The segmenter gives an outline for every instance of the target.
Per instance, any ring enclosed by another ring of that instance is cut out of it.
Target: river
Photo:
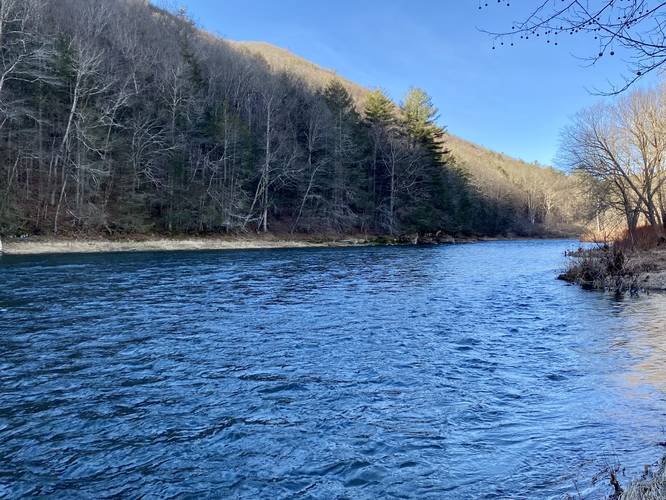
[[[666,420],[666,296],[617,297],[583,290],[554,280],[564,264],[563,252],[576,244],[570,241],[514,241],[445,246],[106,254],[0,258],[0,496],[50,495],[63,498],[104,496],[290,498],[494,498],[558,498],[567,493],[600,496],[609,491],[605,478],[593,486],[591,478],[605,466],[621,463],[630,476],[661,456]]]

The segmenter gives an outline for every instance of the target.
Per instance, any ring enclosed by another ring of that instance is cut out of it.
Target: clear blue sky
[[[177,0],[201,27],[230,39],[264,41],[287,49],[364,86],[383,88],[398,101],[410,86],[420,86],[429,93],[440,110],[441,122],[450,132],[495,150],[529,161],[551,164],[557,152],[559,132],[576,111],[601,99],[589,92],[595,88],[608,89],[608,78],[617,81],[626,67],[620,56],[608,57],[591,69],[581,58],[596,50],[588,41],[564,34],[556,47],[536,38],[492,50],[492,40],[477,29],[506,30],[535,4],[532,0],[512,0],[509,5],[488,0],[488,7],[480,11],[478,0],[244,0]]]

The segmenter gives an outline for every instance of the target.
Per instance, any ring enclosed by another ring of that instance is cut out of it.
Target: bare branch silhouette
[[[606,95],[614,95],[624,92],[636,82],[650,73],[661,70],[666,63],[666,2],[658,2],[646,0],[544,0],[536,8],[525,14],[522,21],[515,21],[510,30],[496,32],[481,30],[493,37],[494,43],[504,45],[508,41],[512,46],[516,40],[543,39],[549,44],[558,45],[563,35],[585,37],[589,38],[590,52],[583,57],[593,65],[605,56],[623,55],[627,61],[627,74],[623,75],[619,84],[611,86],[611,89],[600,93]],[[479,9],[483,9],[487,4],[479,5]]]

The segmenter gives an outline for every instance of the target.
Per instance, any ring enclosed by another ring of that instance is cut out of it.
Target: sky
[[[592,67],[583,58],[598,51],[592,40],[562,34],[557,47],[541,39],[514,40],[514,46],[493,46],[493,38],[480,30],[501,31],[510,29],[513,22],[526,16],[534,0],[516,0],[497,2],[488,0],[427,0],[180,0],[178,5],[183,6],[200,27],[229,39],[244,41],[263,41],[286,49],[364,86],[382,88],[398,102],[412,85],[427,91],[440,111],[439,121],[449,132],[489,148],[529,162],[536,161],[545,165],[555,165],[560,132],[578,110],[602,100],[594,91],[611,89],[610,82],[620,83],[627,66],[621,55],[608,56]]]

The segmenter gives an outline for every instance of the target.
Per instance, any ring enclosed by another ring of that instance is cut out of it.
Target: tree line
[[[143,0],[1,0],[0,13],[0,232],[12,234],[25,231],[32,234],[180,232],[184,233],[235,232],[364,233],[399,235],[410,231],[491,234],[512,230],[513,219],[481,216],[507,210],[476,189],[446,149],[446,133],[437,123],[437,110],[424,90],[411,89],[399,105],[378,90],[368,93],[362,102],[355,101],[347,88],[335,78],[323,88],[314,88],[293,73],[271,69],[265,61],[198,29],[184,12],[169,13]]]

